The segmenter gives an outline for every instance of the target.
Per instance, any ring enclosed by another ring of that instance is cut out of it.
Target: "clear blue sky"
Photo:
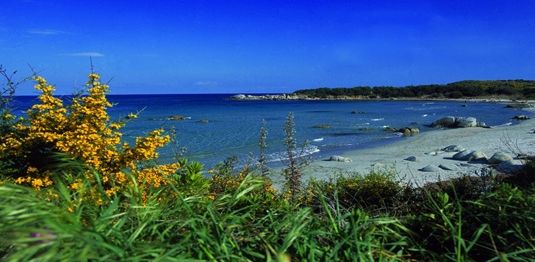
[[[30,64],[57,86],[60,93],[68,94],[81,89],[89,69],[89,56],[93,57],[95,68],[107,79],[113,78],[111,86],[113,94],[138,93],[214,93],[237,92],[277,92],[322,86],[399,85],[448,82],[467,79],[535,79],[535,0],[483,1],[313,1],[211,1],[193,0],[189,1],[21,0],[2,0],[0,7],[0,64],[12,70],[20,70],[20,77],[29,72],[26,64]],[[22,86],[18,94],[36,94],[30,86]]]

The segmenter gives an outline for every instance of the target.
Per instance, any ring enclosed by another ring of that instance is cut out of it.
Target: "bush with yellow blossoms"
[[[106,110],[113,105],[106,99],[109,86],[101,82],[99,74],[91,73],[87,83],[87,94],[74,97],[67,106],[63,100],[53,95],[55,88],[42,77],[38,76],[34,77],[35,88],[41,92],[38,98],[39,102],[33,105],[27,112],[27,119],[16,122],[11,129],[5,132],[0,138],[0,163],[10,163],[12,169],[4,169],[3,175],[11,177],[16,183],[30,185],[37,189],[52,185],[52,164],[56,153],[68,155],[84,163],[87,168],[86,179],[92,180],[95,172],[99,174],[99,182],[103,187],[107,195],[111,196],[133,181],[127,177],[132,176],[142,189],[157,188],[168,183],[170,175],[176,173],[181,164],[175,163],[165,165],[147,164],[158,157],[157,149],[161,148],[170,141],[170,137],[161,129],[151,131],[144,137],[137,137],[134,144],[122,143],[122,131],[125,121],[112,122]],[[79,182],[70,180],[69,188],[75,190]]]

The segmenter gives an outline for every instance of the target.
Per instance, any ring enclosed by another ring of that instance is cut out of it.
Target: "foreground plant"
[[[176,172],[180,165],[176,163],[165,165],[147,164],[149,160],[155,160],[158,156],[157,149],[162,147],[170,141],[170,137],[160,129],[152,131],[145,137],[139,137],[135,139],[135,144],[121,143],[122,134],[120,130],[125,125],[124,121],[111,121],[107,111],[112,105],[106,98],[109,86],[100,82],[99,74],[91,73],[87,83],[87,95],[74,97],[69,105],[65,105],[62,99],[54,96],[54,86],[50,85],[43,77],[37,76],[33,78],[36,83],[35,88],[40,91],[39,102],[33,105],[27,112],[28,119],[15,125],[12,130],[0,138],[0,162],[10,162],[14,172],[2,174],[8,177],[12,177],[17,183],[30,185],[37,189],[50,186],[53,182],[50,176],[53,168],[53,159],[50,157],[56,153],[64,153],[80,160],[88,166],[101,174],[103,184],[109,196],[114,194],[128,183],[125,172],[130,173],[136,177],[142,187],[158,187],[168,182],[168,176]],[[70,189],[75,190],[79,187],[79,180],[68,181]],[[92,174],[88,171],[86,175],[91,178]]]

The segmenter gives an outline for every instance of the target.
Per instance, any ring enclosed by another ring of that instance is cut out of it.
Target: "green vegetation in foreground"
[[[91,260],[116,261],[120,260],[139,261],[157,260],[166,261],[193,259],[224,261],[306,260],[311,261],[484,261],[531,261],[535,256],[535,188],[532,183],[528,186],[517,186],[510,182],[480,179],[467,177],[421,189],[413,189],[392,180],[392,173],[378,172],[362,177],[357,175],[341,178],[332,182],[310,182],[300,201],[291,203],[277,193],[265,191],[266,179],[252,174],[244,175],[243,170],[214,170],[216,179],[203,180],[214,188],[219,181],[225,181],[226,189],[214,195],[206,188],[194,183],[176,181],[166,187],[153,190],[145,199],[134,182],[131,187],[100,205],[83,201],[83,192],[91,190],[92,182],[85,180],[82,189],[73,194],[61,181],[63,176],[70,175],[84,179],[84,175],[75,173],[77,164],[63,160],[62,171],[55,171],[53,188],[47,191],[40,191],[6,182],[0,188],[0,259],[5,261],[50,260],[82,261]],[[52,201],[48,200],[53,193],[59,196]]]
[[[535,165],[532,159],[520,173],[499,176],[491,173],[476,177],[466,177],[416,188],[395,180],[395,171],[376,171],[366,175],[351,174],[328,181],[309,181],[306,185],[301,182],[301,167],[307,162],[292,153],[297,148],[293,118],[289,113],[285,128],[289,162],[283,174],[270,174],[264,162],[259,168],[251,165],[236,167],[236,158],[228,159],[207,172],[212,176],[206,177],[202,164],[178,158],[172,169],[157,170],[157,159],[153,159],[153,140],[138,139],[146,156],[133,154],[128,148],[118,151],[135,157],[139,164],[121,168],[121,175],[102,173],[94,163],[54,146],[52,142],[63,141],[64,129],[52,130],[40,120],[55,121],[56,117],[42,118],[52,112],[62,116],[67,111],[51,94],[52,87],[41,82],[36,86],[46,91],[31,122],[13,116],[7,106],[9,99],[0,96],[0,140],[8,134],[12,138],[1,143],[0,162],[0,261],[185,261],[190,260],[235,261],[532,261],[535,257]],[[92,108],[75,120],[86,121],[87,136],[94,142],[102,140],[95,127],[112,125],[104,113],[107,103],[93,103],[106,101],[102,92],[96,92],[95,74],[91,74],[90,95],[80,99],[77,108]],[[274,190],[268,175],[283,175],[286,181],[283,192]],[[21,151],[6,150],[9,141],[14,142],[21,140],[33,142],[29,151],[15,144]],[[113,144],[90,152],[100,157],[119,148]],[[262,130],[259,141],[261,152],[265,149],[267,130]],[[31,134],[40,134],[47,129],[47,141]],[[8,79],[8,87],[14,86],[0,66],[0,73]],[[116,165],[112,158],[106,165]],[[34,162],[39,168],[27,166]]]
[[[531,99],[535,98],[535,81],[531,80],[514,80],[464,81],[455,82],[443,85],[423,85],[399,87],[383,86],[374,87],[364,86],[349,88],[326,88],[306,89],[295,91],[294,94],[304,96],[311,98],[361,98],[365,99],[386,98],[450,98],[454,99],[461,98],[496,97],[518,99]]]

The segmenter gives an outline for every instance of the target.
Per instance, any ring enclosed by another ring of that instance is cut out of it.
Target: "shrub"
[[[256,197],[262,196],[262,198],[266,196],[272,199],[276,197],[276,191],[273,186],[271,180],[267,177],[261,174],[259,176],[255,175],[253,170],[251,170],[249,165],[246,165],[239,169],[235,168],[238,160],[236,157],[230,157],[218,164],[212,169],[208,171],[211,175],[210,184],[210,189],[209,189],[212,199],[222,195],[236,192],[242,185],[246,181],[251,179],[261,181],[262,187],[256,188],[252,195]]]
[[[307,190],[307,202],[312,205],[318,205],[318,196],[324,195],[332,201],[336,199],[343,208],[350,209],[359,208],[378,213],[401,211],[397,209],[404,207],[404,203],[412,200],[412,189],[399,183],[394,177],[396,173],[387,170],[379,171],[375,170],[366,175],[362,176],[358,174],[337,177],[334,181],[316,181],[312,180],[309,184]]]
[[[65,153],[83,162],[88,168],[87,177],[93,176],[88,169],[93,169],[102,175],[102,181],[108,195],[112,195],[128,183],[126,172],[130,172],[140,183],[139,187],[158,187],[168,182],[167,177],[175,172],[181,166],[176,163],[165,165],[158,165],[146,161],[155,160],[158,156],[157,149],[167,144],[170,139],[161,129],[152,131],[145,137],[137,137],[133,146],[121,142],[122,133],[120,131],[124,125],[124,121],[112,122],[106,110],[112,106],[106,97],[108,86],[100,82],[99,74],[91,73],[87,85],[87,95],[75,97],[70,105],[65,105],[61,99],[54,96],[54,87],[46,82],[44,78],[39,76],[33,77],[36,83],[35,88],[40,91],[39,102],[33,105],[28,111],[28,120],[15,125],[13,130],[0,138],[0,163],[10,163],[15,172],[3,172],[5,176],[12,177],[18,184],[28,184],[38,189],[52,185],[51,172],[54,168],[51,164],[54,153]],[[69,184],[70,189],[76,190],[77,182]]]

